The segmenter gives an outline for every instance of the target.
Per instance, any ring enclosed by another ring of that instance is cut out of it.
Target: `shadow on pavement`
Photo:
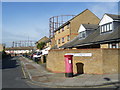
[[[83,74],[76,73],[78,74],[75,74],[73,75],[74,77],[82,75]]]
[[[12,58],[14,57],[8,57],[2,60],[2,69],[4,69],[15,68],[19,66],[17,62],[18,61]]]
[[[115,83],[111,81],[111,79],[107,77],[105,77],[104,80],[112,82],[110,83],[115,86],[115,89],[113,90],[119,90],[120,88],[120,86],[116,85],[120,83],[120,82]]]

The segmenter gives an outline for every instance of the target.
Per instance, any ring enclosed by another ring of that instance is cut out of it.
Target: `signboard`
[[[69,63],[72,63],[71,60],[68,60]]]
[[[91,57],[92,55],[92,53],[67,53],[64,55],[69,55],[78,56]]]

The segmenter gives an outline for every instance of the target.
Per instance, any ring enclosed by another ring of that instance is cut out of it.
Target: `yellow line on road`
[[[117,87],[114,85],[107,85],[103,86],[99,86],[95,87],[92,88],[96,88],[107,87],[111,87],[109,86]]]
[[[27,77],[25,73],[22,62],[21,61],[21,66],[24,77],[24,78],[28,78]]]
[[[27,78],[24,70],[22,66],[22,71],[25,79],[26,78]]]
[[[26,81],[26,82],[31,84],[34,85],[42,87],[49,87],[50,89],[50,86],[46,85],[42,85],[34,83],[30,81]]]
[[[40,86],[40,85],[32,82],[30,81],[26,81],[29,83],[35,85]]]

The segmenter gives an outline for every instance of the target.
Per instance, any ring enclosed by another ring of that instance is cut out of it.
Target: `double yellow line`
[[[22,67],[22,71],[25,79],[26,77],[27,79],[27,77],[23,68],[23,65]]]

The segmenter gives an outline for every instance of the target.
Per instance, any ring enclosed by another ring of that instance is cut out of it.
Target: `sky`
[[[116,2],[2,2],[2,43],[5,43],[7,47],[9,47],[11,46],[13,41],[28,40],[28,38],[31,40],[36,41],[45,36],[49,37],[49,18],[53,17],[51,16],[66,15],[76,15],[80,13],[86,9],[88,9],[101,19],[104,14],[104,13],[117,14],[118,14],[118,3]],[[1,13],[1,9],[0,11]],[[1,29],[1,25],[0,27]]]

